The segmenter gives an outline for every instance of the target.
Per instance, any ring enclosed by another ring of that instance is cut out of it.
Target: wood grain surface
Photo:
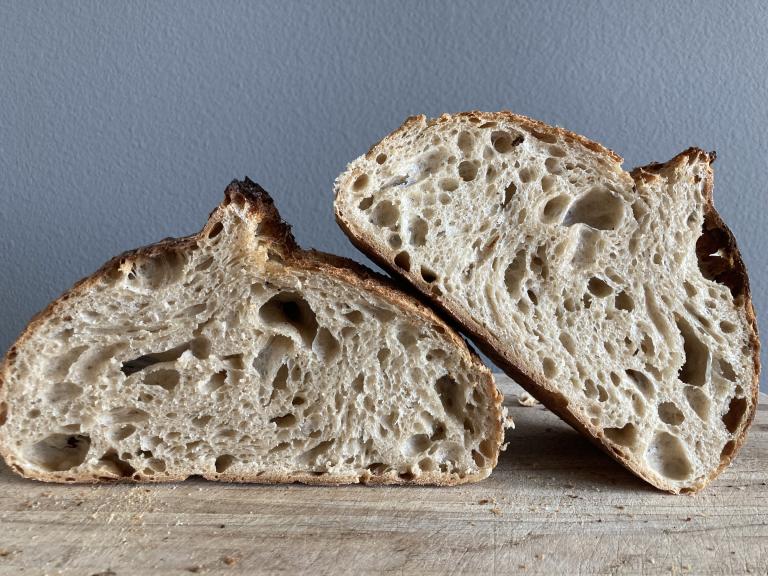
[[[171,574],[433,574],[760,574],[768,574],[768,411],[764,394],[747,443],[734,464],[700,495],[675,496],[656,491],[622,468],[540,406],[524,407],[516,401],[521,390],[504,377],[498,378],[517,428],[508,432],[509,446],[491,477],[481,483],[453,488],[406,488],[271,486],[214,483],[198,480],[162,485],[56,486],[19,478],[0,463],[0,574],[130,575]]]

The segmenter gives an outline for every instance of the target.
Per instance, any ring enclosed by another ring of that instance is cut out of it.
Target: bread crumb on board
[[[540,404],[540,402],[528,393],[524,392],[517,397],[517,401],[521,406],[530,407]]]

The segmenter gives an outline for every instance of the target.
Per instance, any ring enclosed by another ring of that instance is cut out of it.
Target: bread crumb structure
[[[666,164],[654,164],[625,173],[618,156],[598,144],[564,130],[506,112],[491,114],[477,112],[443,116],[436,120],[414,117],[351,164],[336,182],[336,218],[355,244],[386,268],[410,282],[469,333],[481,349],[552,410],[590,436],[616,458],[657,487],[675,492],[698,490],[730,462],[754,414],[758,392],[759,344],[746,273],[733,237],[712,206],[712,155],[697,149],[687,150]]]
[[[317,252],[299,250],[266,192],[250,181],[233,183],[200,235],[168,241],[118,256],[38,315],[9,352],[2,367],[0,445],[7,462],[20,474],[48,481],[175,480],[198,474],[210,479],[263,482],[296,481],[312,483],[461,483],[485,478],[496,464],[503,433],[501,399],[489,372],[450,328],[431,312],[375,274],[351,262]]]

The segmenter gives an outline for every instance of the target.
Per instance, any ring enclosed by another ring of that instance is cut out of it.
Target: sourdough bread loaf
[[[587,138],[511,113],[470,112],[428,120],[422,116],[412,118],[348,166],[336,183],[335,211],[340,225],[358,247],[387,269],[409,281],[468,334],[491,357],[533,395],[641,477],[659,488],[675,492],[699,490],[731,461],[742,442],[754,414],[758,394],[759,342],[746,271],[733,236],[712,205],[713,156],[693,147],[664,164],[653,164],[625,173],[619,156]]]
[[[501,399],[490,373],[455,332],[429,310],[379,276],[350,261],[298,247],[266,192],[249,180],[233,183],[201,232],[188,238],[166,240],[116,257],[50,305],[33,320],[7,354],[0,369],[0,451],[9,465],[23,476],[56,482],[93,482],[105,480],[168,481],[198,475],[215,480],[256,482],[457,484],[486,478],[496,463],[503,434]]]

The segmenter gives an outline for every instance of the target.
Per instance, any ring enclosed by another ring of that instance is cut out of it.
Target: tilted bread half
[[[355,244],[382,265],[405,278],[456,321],[490,357],[554,412],[596,441],[622,463],[655,486],[675,493],[699,490],[730,462],[742,442],[755,411],[758,389],[759,343],[746,272],[732,235],[712,206],[712,155],[692,148],[664,164],[654,164],[625,173],[618,155],[578,135],[506,112],[445,115],[436,120],[414,117],[351,164],[336,182],[336,219]]]
[[[501,399],[489,372],[460,337],[429,310],[379,276],[348,260],[298,248],[266,192],[250,181],[233,183],[199,235],[169,240],[116,257],[89,278],[84,279],[34,319],[8,353],[0,370],[0,449],[8,464],[22,475],[46,481],[85,482],[119,479],[149,481],[179,480],[195,474],[209,479],[257,482],[457,484],[482,479],[495,467],[503,434]]]

